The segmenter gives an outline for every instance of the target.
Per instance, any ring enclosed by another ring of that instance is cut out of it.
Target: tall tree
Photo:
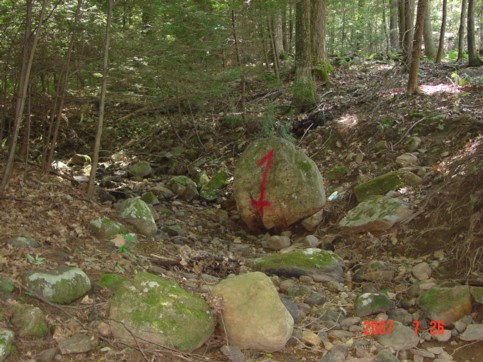
[[[424,38],[424,48],[426,57],[433,59],[435,58],[436,52],[435,44],[433,38],[433,31],[431,21],[431,0],[428,0],[424,22],[424,30],[423,34]]]
[[[23,119],[24,111],[30,79],[30,75],[34,56],[38,41],[43,25],[46,9],[47,0],[42,1],[40,12],[36,27],[32,33],[32,20],[33,0],[26,0],[26,20],[24,41],[21,65],[17,90],[17,98],[13,130],[9,136],[9,146],[7,160],[4,167],[2,179],[0,183],[0,191],[4,190],[7,186],[11,175],[19,132],[21,128]]]
[[[94,189],[94,182],[95,182],[101,142],[103,127],[106,95],[107,87],[107,80],[109,69],[109,52],[110,36],[113,6],[113,0],[108,0],[108,6],[106,26],[104,52],[101,91],[99,105],[99,116],[97,125],[96,134],[91,167],[90,177],[87,190],[87,197],[92,197]]]
[[[440,32],[439,40],[439,44],[437,54],[435,59],[435,63],[440,63],[444,49],[444,41],[446,28],[447,12],[447,0],[443,0],[442,7],[442,18]]]
[[[389,8],[390,16],[389,27],[390,37],[390,41],[391,49],[396,51],[399,47],[398,38],[397,21],[398,23],[398,0],[390,0],[390,10]]]
[[[458,32],[458,53],[457,62],[461,62],[463,60],[464,48],[464,34],[466,17],[467,5],[467,0],[462,0],[461,10],[460,17],[460,22]]]
[[[316,79],[329,83],[330,65],[327,58],[325,42],[326,26],[326,0],[311,0],[311,53],[313,61],[314,71],[313,73]]]
[[[407,89],[408,93],[413,93],[417,92],[418,88],[418,75],[421,52],[422,39],[423,35],[425,14],[428,3],[428,0],[418,0],[416,22],[413,43],[412,51],[411,62],[409,73],[409,77]]]
[[[476,49],[475,34],[475,0],[468,0],[467,30],[468,60],[468,64],[471,66],[482,66],[482,61],[480,58]]]
[[[403,63],[406,70],[408,70],[411,62],[412,43],[413,37],[413,5],[411,0],[404,0],[404,23],[405,29],[404,27],[403,42]]]
[[[295,45],[296,49],[295,60],[295,82],[293,88],[293,103],[295,107],[305,110],[312,108],[315,104],[315,87],[312,75],[311,37],[311,4],[310,0],[298,0],[296,3],[296,22]]]

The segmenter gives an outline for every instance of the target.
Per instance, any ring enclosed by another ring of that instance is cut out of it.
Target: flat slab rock
[[[315,280],[320,281],[341,281],[343,276],[343,271],[342,264],[332,252],[315,248],[309,248],[284,254],[274,254],[259,258],[254,261],[254,269],[270,274],[274,274],[286,277],[298,277],[304,275],[309,276]]]
[[[389,198],[382,196],[375,196],[360,203],[353,209],[349,211],[347,215],[341,220],[339,224],[344,230],[354,232],[362,232],[383,231],[389,229],[396,223],[404,220],[409,217],[412,213],[402,200],[393,198]]]

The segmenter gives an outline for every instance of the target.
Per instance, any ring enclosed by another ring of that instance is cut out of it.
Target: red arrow
[[[267,176],[271,163],[273,156],[273,150],[271,150],[258,162],[258,166],[263,166],[266,162],[266,166],[263,174],[262,181],[260,189],[260,196],[258,200],[251,198],[251,202],[254,207],[260,210],[260,214],[263,219],[264,207],[270,206],[270,201],[264,200],[265,186]]]

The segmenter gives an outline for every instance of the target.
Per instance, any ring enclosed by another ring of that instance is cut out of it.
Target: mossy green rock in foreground
[[[328,251],[312,248],[307,249],[284,254],[273,254],[254,260],[254,267],[255,269],[266,273],[289,277],[297,277],[303,275],[307,275],[318,281],[342,280],[343,272],[342,266],[335,255]]]
[[[455,286],[453,287],[435,287],[428,290],[419,297],[418,303],[425,316],[429,319],[436,321],[441,321],[446,325],[452,324],[464,316],[471,313],[472,309],[472,304],[469,286]]]
[[[14,338],[14,332],[8,329],[0,328],[0,362],[4,361],[8,356],[14,349],[14,344],[13,346]]]
[[[41,338],[47,336],[49,333],[49,328],[45,316],[40,308],[29,305],[23,304],[15,304],[13,315],[11,321],[15,327],[20,337],[34,337]]]
[[[93,219],[89,223],[89,228],[94,235],[102,239],[110,239],[114,238],[118,234],[126,232],[127,228],[123,225],[119,223],[108,218],[98,217]]]
[[[138,232],[144,235],[149,236],[155,236],[158,230],[152,211],[144,201],[139,198],[131,198],[123,201],[119,203],[117,207],[119,216],[135,227]]]
[[[404,202],[398,199],[387,198],[383,196],[374,196],[369,199],[362,202],[349,212],[338,224],[347,231],[360,232],[383,231],[390,228],[397,222],[404,220],[411,215],[411,211],[407,207]]]
[[[133,281],[123,283],[116,292],[111,302],[110,315],[112,332],[115,337],[130,345],[137,347],[136,341],[143,344],[148,343],[174,348],[184,352],[190,352],[199,347],[208,340],[214,330],[214,321],[207,303],[201,298],[192,295],[183,289],[176,283],[152,274],[143,272],[136,275]]]
[[[51,271],[36,271],[25,274],[24,279],[24,283],[27,288],[51,302],[58,304],[68,304],[85,295],[91,289],[91,283],[89,277],[79,268],[60,267]]]
[[[392,190],[400,188],[403,184],[397,172],[390,172],[355,186],[353,190],[356,197],[359,203],[366,200],[372,196],[379,195],[383,195]]]
[[[233,190],[240,216],[250,229],[254,231],[273,228],[281,230],[318,212],[326,202],[323,180],[316,163],[291,143],[281,138],[274,137],[254,140],[240,156],[235,168]],[[262,184],[264,189],[263,199],[261,199]]]
[[[394,301],[389,300],[387,296],[383,294],[377,293],[364,293],[357,298],[355,302],[354,309],[357,316],[361,317],[382,312],[386,312],[392,309],[394,309],[395,305]]]

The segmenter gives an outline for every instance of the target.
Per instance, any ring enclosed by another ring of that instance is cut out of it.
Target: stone
[[[141,198],[143,201],[150,205],[159,205],[160,203],[159,199],[157,197],[152,191],[147,191],[149,192],[144,193]]]
[[[432,272],[431,268],[428,263],[424,262],[423,262],[416,265],[412,268],[412,273],[414,277],[421,281],[422,281],[426,280],[430,278]]]
[[[476,303],[483,304],[483,287],[470,287],[470,291],[471,295]]]
[[[343,327],[347,328],[353,325],[356,325],[360,323],[361,322],[361,318],[359,317],[347,317],[349,318],[344,318],[340,323],[341,327]]]
[[[472,308],[471,301],[471,297],[468,286],[456,286],[452,287],[435,287],[428,290],[421,294],[418,300],[418,304],[423,312],[424,316],[433,321],[442,321],[446,327],[447,326],[451,325],[464,316],[471,313]]]
[[[17,236],[19,237],[15,237],[7,239],[6,242],[8,244],[19,247],[25,247],[38,248],[42,245],[35,240],[29,237],[21,236]]]
[[[320,346],[322,342],[318,335],[310,330],[304,329],[302,332],[301,336],[301,340],[307,345],[312,347],[316,347]]]
[[[117,208],[118,215],[122,218],[128,223],[134,226],[137,231],[142,234],[146,236],[152,236],[156,235],[158,228],[154,219],[154,216],[150,208],[144,201],[137,197],[124,200],[118,203]]]
[[[0,362],[2,362],[6,360],[6,359],[13,350],[14,352],[14,332],[8,329],[4,328],[0,328]]]
[[[175,193],[168,188],[163,185],[164,184],[159,183],[149,189],[149,192],[152,192],[155,196],[160,197],[165,200],[169,200],[175,197]]]
[[[143,179],[143,178],[152,174],[152,169],[150,163],[146,161],[140,161],[135,163],[128,166],[127,170],[128,174],[136,179]]]
[[[323,209],[322,209],[317,212],[311,216],[308,217],[302,220],[301,224],[304,229],[310,232],[314,231],[321,222],[323,218]]]
[[[62,355],[68,354],[72,354],[85,353],[89,352],[93,350],[97,347],[98,343],[97,339],[88,336],[84,334],[79,333],[72,336],[60,338],[58,341],[58,347]]]
[[[464,341],[483,341],[483,324],[472,324],[468,325],[465,331],[460,335],[460,339]]]
[[[386,312],[392,309],[394,309],[395,305],[393,301],[389,300],[387,296],[383,294],[377,293],[365,293],[356,298],[354,306],[354,310],[356,315],[360,317],[375,314],[381,312]]]
[[[209,201],[213,201],[218,199],[221,195],[221,190],[224,186],[228,184],[228,174],[223,170],[219,170],[214,173],[210,180],[201,187],[200,193],[200,197],[205,200]]]
[[[274,235],[269,237],[262,240],[262,246],[267,249],[276,250],[280,250],[288,247],[291,245],[291,241],[289,237],[276,235]]]
[[[396,309],[388,312],[388,318],[394,321],[397,321],[404,325],[409,325],[413,322],[413,318],[411,314],[407,311],[406,310],[401,308]]]
[[[312,235],[306,235],[302,240],[302,244],[306,247],[310,248],[314,248],[318,247],[321,243],[321,242],[316,236]]]
[[[112,291],[116,291],[124,282],[128,280],[127,278],[121,275],[109,273],[105,273],[101,274],[98,282],[96,283],[101,287],[106,288],[111,290]]]
[[[79,154],[75,154],[67,163],[68,166],[84,166],[89,165],[91,164],[91,160],[90,156],[86,155]]]
[[[230,362],[245,362],[245,356],[241,350],[238,347],[234,346],[224,345],[224,346],[220,348],[220,351],[227,357]]]
[[[252,272],[223,280],[213,288],[213,295],[222,297],[224,307],[222,311],[223,319],[229,344],[234,345],[242,349],[252,349],[267,352],[274,352],[283,349],[293,332],[294,320],[281,301],[271,279],[261,272]]]
[[[24,304],[16,303],[13,308],[13,312],[11,321],[17,332],[19,336],[24,337],[42,338],[49,334],[49,328],[45,316],[40,308],[29,305]]]
[[[433,339],[437,340],[439,342],[446,342],[450,340],[452,336],[452,334],[451,330],[447,329],[446,329],[441,333],[438,331],[433,335]]]
[[[421,138],[417,136],[411,136],[407,141],[405,145],[405,149],[407,152],[411,152],[416,151],[419,147],[421,143]]]
[[[414,329],[406,326],[401,325],[396,322],[393,327],[391,334],[378,335],[377,338],[378,342],[382,344],[383,346],[391,348],[397,351],[401,350],[405,350],[409,349],[414,348],[419,344],[419,337],[414,333]]]
[[[306,314],[302,309],[300,309],[298,305],[292,301],[288,299],[282,298],[281,300],[284,305],[294,320],[294,323],[297,323],[301,321],[305,318]]]
[[[29,272],[24,275],[24,285],[34,293],[41,296],[51,302],[58,304],[68,304],[78,299],[86,294],[91,289],[91,283],[89,278],[81,269],[74,267],[62,267],[48,271],[39,271]]]
[[[345,345],[339,344],[337,345],[336,345],[331,349],[329,353],[322,357],[319,362],[337,362],[346,361],[346,360],[348,353],[348,349]]]
[[[37,354],[36,358],[35,359],[36,362],[53,362],[56,356],[59,352],[58,348],[50,348],[45,350],[44,350]]]
[[[335,180],[341,178],[346,175],[349,171],[349,169],[344,165],[337,165],[329,169],[325,174],[325,178],[329,180]]]
[[[7,277],[4,278],[0,277],[0,300],[4,299],[5,300],[12,298],[12,293],[15,289],[15,285],[16,281],[14,279]],[[0,271],[2,269],[0,264]]]
[[[379,352],[378,353],[373,361],[374,362],[397,362],[399,361],[398,358],[393,355],[393,354],[386,350],[383,350]]]
[[[305,303],[311,306],[318,305],[322,305],[324,304],[326,300],[326,296],[323,293],[319,292],[311,292],[308,297],[304,299],[304,303]]]
[[[92,233],[97,237],[103,239],[107,239],[109,240],[115,237],[116,235],[124,233],[128,231],[126,227],[120,223],[105,217],[96,217],[89,222],[89,228]]]
[[[140,272],[134,276],[133,281],[122,283],[112,298],[109,316],[112,333],[115,338],[131,346],[137,347],[137,343],[159,345],[177,349],[183,352],[190,352],[199,347],[209,339],[214,329],[214,320],[210,310],[204,299],[194,296],[181,288],[177,283],[146,272]]]
[[[175,176],[169,181],[168,186],[173,193],[177,195],[181,198],[186,201],[190,201],[199,195],[197,188],[197,186],[195,182],[189,178],[185,176]]]
[[[398,173],[400,177],[403,181],[405,185],[413,187],[415,187],[422,184],[424,180],[419,176],[413,173],[413,172],[402,170],[398,170]]]
[[[417,156],[412,153],[404,153],[396,158],[396,164],[403,167],[413,166],[417,165],[418,161],[418,160]]]
[[[397,172],[391,172],[382,175],[370,180],[360,184],[356,185],[353,190],[358,202],[364,201],[375,195],[384,195],[391,190],[395,190],[403,186],[403,184]]]
[[[363,281],[389,281],[393,280],[395,273],[394,268],[387,263],[382,261],[374,260],[363,266],[353,275],[353,280],[358,282]]]
[[[307,248],[309,249],[300,250],[283,254],[274,254],[265,256],[254,260],[253,266],[255,270],[263,271],[268,274],[274,274],[286,277],[299,277],[303,275],[307,275],[317,281],[327,281],[332,280],[341,281],[343,276],[343,271],[342,266],[336,256],[332,252],[314,248]]]
[[[316,164],[300,150],[296,149],[294,145],[283,139],[274,137],[266,139],[258,139],[251,143],[239,158],[235,168],[233,189],[239,212],[242,219],[251,231],[268,230],[273,228],[282,230],[297,222],[314,214],[322,209],[326,202],[323,180]]]
[[[345,231],[352,232],[362,232],[383,231],[389,229],[396,223],[407,219],[411,214],[411,212],[401,199],[387,198],[383,196],[375,196],[360,203],[354,209],[350,210],[346,216],[341,220],[339,224]]]

